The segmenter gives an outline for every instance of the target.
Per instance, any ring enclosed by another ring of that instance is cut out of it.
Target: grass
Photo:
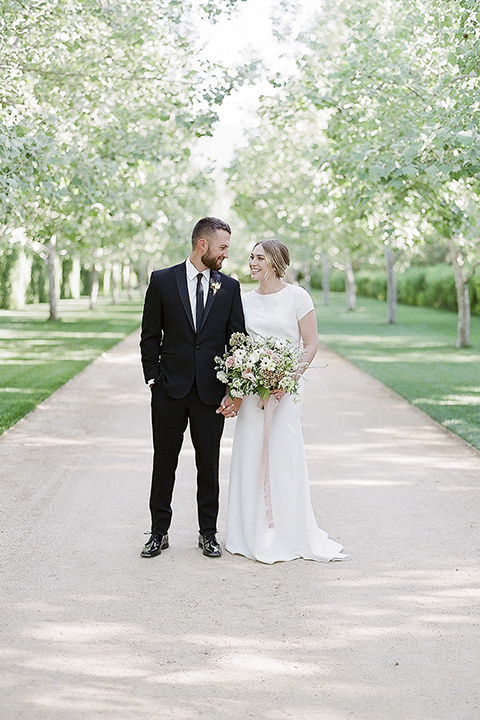
[[[441,424],[480,449],[480,318],[472,318],[471,331],[471,347],[458,350],[454,347],[456,336],[456,314],[439,310],[406,306],[399,306],[396,324],[386,325],[386,304],[369,298],[359,298],[356,312],[347,312],[344,293],[331,293],[330,306],[324,307],[321,292],[314,292],[321,341],[414,404]]]
[[[369,298],[359,298],[357,311],[353,313],[346,311],[345,295],[331,292],[330,306],[323,306],[321,293],[314,292],[321,340],[359,367],[378,379],[442,424],[480,449],[480,318],[472,318],[471,347],[459,351],[454,348],[456,333],[456,314],[448,312],[418,307],[399,306],[397,324],[385,324],[385,304]],[[32,305],[21,311],[0,311],[0,434],[15,423],[103,352],[110,348],[140,325],[142,304],[141,299],[113,305],[101,298],[97,311],[89,311],[88,298],[77,301],[65,300],[60,302],[61,322],[53,323],[48,321],[47,305]]]
[[[114,306],[105,299],[99,299],[98,310],[90,311],[88,297],[77,300],[61,300],[59,306],[61,320],[57,322],[48,322],[48,306],[43,304],[30,305],[20,311],[0,310],[0,434],[32,410],[43,400],[86,366],[99,355],[116,344],[141,324],[142,300],[123,301]]]

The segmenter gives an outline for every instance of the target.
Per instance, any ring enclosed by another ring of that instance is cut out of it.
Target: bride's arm
[[[318,330],[315,310],[310,310],[299,322],[300,333],[304,347],[304,353],[302,357],[302,367],[299,374],[301,374],[306,370],[316,355],[318,347]],[[285,389],[277,389],[271,392],[279,401],[285,394]]]
[[[305,348],[302,362],[304,365],[303,372],[313,360],[317,352],[318,346],[318,333],[317,320],[315,310],[312,310],[299,321],[300,334]]]

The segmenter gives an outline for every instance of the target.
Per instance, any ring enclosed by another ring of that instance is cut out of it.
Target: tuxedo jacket
[[[228,347],[229,339],[234,332],[245,332],[244,318],[238,281],[220,272],[211,270],[210,285],[201,324],[196,332],[187,287],[185,262],[172,267],[153,272],[145,297],[140,346],[145,382],[154,379],[157,384],[161,383],[170,397],[180,399],[187,395],[196,379],[197,387],[200,398],[205,404],[218,404],[225,393],[225,386],[216,379],[214,356],[222,356]],[[221,284],[216,292],[211,288],[212,283]]]

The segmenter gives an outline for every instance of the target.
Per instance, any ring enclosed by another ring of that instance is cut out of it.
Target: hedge
[[[397,282],[398,302],[402,304],[457,311],[456,289],[453,271],[451,265],[439,264],[432,267],[411,267],[401,273],[397,273]],[[377,270],[371,271],[358,271],[355,276],[358,296],[372,297],[381,301],[386,301],[387,291],[386,272]],[[480,316],[480,276],[478,272],[469,284],[469,290],[472,315]],[[333,269],[330,279],[330,287],[332,291],[343,292],[345,288],[344,273]],[[321,289],[321,271],[312,274],[312,287]]]

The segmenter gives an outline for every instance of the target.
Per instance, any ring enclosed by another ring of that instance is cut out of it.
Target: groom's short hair
[[[211,217],[204,217],[197,222],[192,232],[192,248],[195,248],[198,241],[201,238],[209,239],[214,235],[216,231],[221,230],[225,231],[231,235],[231,228],[227,223],[217,218]]]

